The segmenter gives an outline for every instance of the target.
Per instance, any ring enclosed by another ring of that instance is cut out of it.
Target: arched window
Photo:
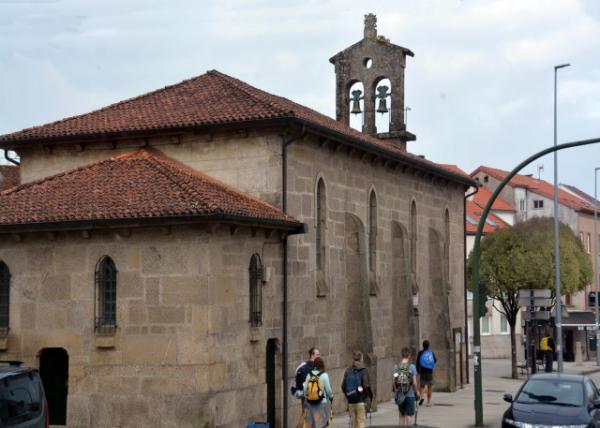
[[[411,273],[416,275],[417,243],[417,210],[415,201],[412,201],[410,212],[410,257]]]
[[[316,215],[315,219],[316,227],[316,271],[323,271],[325,264],[325,245],[326,215],[326,194],[324,181],[321,177],[317,183],[316,202]]]
[[[445,213],[444,225],[445,223],[444,232],[444,253],[446,269],[447,280],[450,281],[450,223],[449,212],[446,208]]]
[[[369,239],[368,243],[369,247],[369,272],[376,272],[376,261],[377,227],[377,204],[376,195],[373,189],[370,194],[369,201],[369,211],[368,215],[369,229]]]
[[[110,257],[104,256],[98,262],[96,266],[95,277],[96,284],[95,288],[96,292],[95,302],[96,306],[96,330],[104,330],[116,328],[117,278],[117,272],[116,265]]]
[[[8,267],[4,262],[0,261],[0,331],[4,330],[5,333],[8,329],[9,325],[9,308],[10,286],[10,280],[11,276]]]
[[[251,258],[249,268],[249,281],[250,303],[250,312],[249,317],[251,326],[256,327],[262,325],[262,289],[261,285],[263,268],[259,254],[254,253]]]

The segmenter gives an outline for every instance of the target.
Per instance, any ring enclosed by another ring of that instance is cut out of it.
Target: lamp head
[[[571,65],[568,63],[564,63],[566,64],[562,64],[554,66],[554,69],[557,70],[563,68],[568,67]]]

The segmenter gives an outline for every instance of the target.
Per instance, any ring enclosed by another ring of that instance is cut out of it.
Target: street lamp
[[[557,342],[556,350],[557,352],[558,372],[563,372],[562,338],[561,310],[562,312],[560,277],[560,248],[558,198],[558,185],[557,162],[557,151],[554,151],[554,227],[555,249],[555,277],[556,299],[556,314],[555,318]],[[564,68],[570,66],[570,64],[563,64],[554,66],[554,147],[557,147],[557,73],[558,69]]]
[[[599,345],[600,334],[599,325],[599,304],[598,300],[599,290],[598,265],[598,248],[599,242],[597,232],[597,215],[598,205],[597,201],[598,197],[597,192],[597,186],[598,172],[600,167],[596,167],[594,177],[594,281],[595,303],[594,301],[595,308],[596,352],[596,362],[597,366],[600,366],[600,351],[598,347]]]

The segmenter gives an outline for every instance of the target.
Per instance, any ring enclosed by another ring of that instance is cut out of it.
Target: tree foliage
[[[554,239],[553,218],[534,218],[506,229],[499,230],[487,236],[481,241],[480,279],[487,285],[490,297],[500,301],[507,294],[518,293],[518,289],[554,289]],[[560,228],[560,250],[561,290],[563,294],[570,293],[583,289],[593,278],[591,263],[581,244],[569,227],[561,223]],[[468,262],[469,277],[471,276],[472,254],[470,254]]]
[[[510,326],[512,373],[513,378],[517,378],[515,327],[519,310],[519,289],[550,289],[554,291],[555,266],[554,259],[554,226],[552,218],[535,218],[506,229],[501,229],[487,236],[481,241],[480,272],[480,280],[486,284],[488,291],[488,297],[494,299],[494,307],[505,315]],[[568,226],[560,224],[560,241],[561,293],[566,294],[581,290],[593,279],[591,263],[580,242]],[[470,253],[468,261],[469,286],[472,290],[472,273],[473,253]]]

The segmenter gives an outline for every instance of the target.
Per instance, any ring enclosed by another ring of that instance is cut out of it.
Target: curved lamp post
[[[492,205],[508,182],[521,170],[535,160],[547,154],[551,153],[564,149],[598,143],[600,143],[600,138],[593,139],[583,140],[566,143],[547,148],[533,155],[522,162],[510,172],[498,186],[488,201],[479,220],[473,251],[472,277],[473,307],[473,327],[474,343],[473,341],[474,361],[475,398],[474,402],[475,412],[475,426],[483,426],[482,380],[481,367],[480,307],[479,302],[480,298],[479,281],[480,243],[484,225]],[[561,298],[559,295],[557,301]]]

